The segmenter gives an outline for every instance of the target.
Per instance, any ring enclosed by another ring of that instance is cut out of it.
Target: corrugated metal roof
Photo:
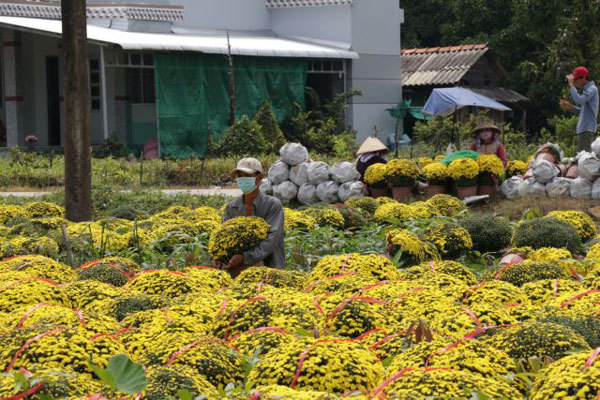
[[[300,7],[321,6],[352,5],[352,0],[265,0],[266,8],[279,8]]]
[[[475,92],[503,103],[509,103],[526,102],[530,99],[513,90],[500,87],[496,88],[477,88],[469,87],[469,89]]]
[[[402,62],[403,86],[435,85],[446,85],[457,84],[476,62],[488,51],[488,47],[484,43],[479,45],[470,45],[447,47],[426,48],[416,49],[407,49],[402,51]]]
[[[149,33],[122,31],[114,29],[88,25],[87,30],[88,40],[98,43],[116,44],[126,50],[179,51],[185,51],[200,52],[212,54],[228,54],[228,47],[226,32],[215,32],[203,34],[189,35],[170,33]],[[235,55],[286,57],[355,59],[359,56],[356,52],[301,41],[282,38],[276,36],[237,32],[230,32],[231,53]],[[58,36],[62,35],[62,24],[60,20],[39,19],[12,17],[0,17],[0,25],[26,30],[53,34]]]

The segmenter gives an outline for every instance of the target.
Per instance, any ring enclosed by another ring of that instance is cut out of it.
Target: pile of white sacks
[[[570,196],[576,198],[585,198],[600,199],[600,137],[592,143],[592,152],[582,151],[573,158],[568,160],[566,167],[570,168],[573,164],[577,166],[577,178],[560,177],[562,171],[554,164],[545,160],[537,160],[533,161],[526,177],[516,176],[504,181],[500,188],[501,192],[509,199],[529,195],[547,195],[551,197],[557,197]]]
[[[273,195],[286,204],[295,200],[304,205],[309,205],[317,203],[328,203],[344,202],[350,198],[363,196],[362,189],[364,184],[359,181],[360,176],[353,163],[345,161],[339,162],[331,167],[323,162],[310,161],[307,149],[299,143],[288,143],[280,149],[280,160],[272,164],[265,179],[261,182],[260,189],[263,194]]]

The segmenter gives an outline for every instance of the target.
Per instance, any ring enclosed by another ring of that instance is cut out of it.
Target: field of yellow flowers
[[[285,229],[294,241],[321,228],[356,235],[367,227],[385,239],[385,250],[316,256],[303,270],[250,267],[233,280],[227,272],[194,263],[197,259],[226,258],[266,237],[269,226],[258,218],[240,218],[221,224],[221,208],[173,206],[144,220],[104,219],[89,223],[70,223],[63,218],[64,210],[54,203],[36,202],[24,206],[0,205],[0,399],[148,399],[153,400],[206,399],[593,399],[600,397],[600,246],[594,218],[581,211],[556,211],[546,215],[530,215],[514,224],[493,215],[476,215],[459,200],[445,194],[407,205],[385,198],[353,198],[343,205],[285,210]],[[179,266],[168,261],[150,266],[141,253],[151,251],[157,254],[182,251],[181,243],[204,243]]]

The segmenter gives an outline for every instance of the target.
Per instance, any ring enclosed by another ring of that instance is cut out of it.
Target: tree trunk
[[[72,221],[89,221],[92,215],[91,204],[91,165],[90,142],[90,107],[88,62],[87,54],[86,9],[86,0],[61,0],[62,12],[64,72],[64,107],[66,127],[65,133],[65,198],[66,218]]]

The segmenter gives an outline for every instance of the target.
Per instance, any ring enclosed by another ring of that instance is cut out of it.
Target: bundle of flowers
[[[257,267],[250,267],[241,272],[239,276],[235,280],[235,285],[243,285],[256,286],[261,285],[266,287],[266,285],[279,288],[289,288],[302,289],[306,282],[306,278],[305,274],[295,271],[277,269],[273,268]]]
[[[434,244],[438,251],[438,252],[443,259],[453,259],[458,258],[473,247],[472,239],[468,231],[456,223],[452,222],[439,222],[431,225],[422,233],[422,240]]]
[[[60,284],[71,282],[75,280],[76,276],[71,267],[43,256],[37,255],[26,255],[13,257],[0,261],[0,271],[21,271],[26,272],[31,276],[36,277],[45,278]]]
[[[24,209],[26,213],[29,218],[57,217],[63,217],[65,212],[63,208],[59,206],[54,203],[46,202],[33,202],[25,205]]]
[[[373,215],[378,206],[377,199],[370,197],[353,197],[346,201],[344,204],[349,207],[353,209],[359,208],[363,210],[369,214],[369,215]]]
[[[586,288],[582,288],[577,291],[567,292],[557,297],[548,304],[552,307],[561,315],[584,317],[589,316],[596,317],[598,314],[598,305],[600,301],[600,292],[597,290],[591,290]]]
[[[141,273],[132,278],[124,287],[134,293],[153,295],[161,295],[166,297],[173,298],[193,292],[208,292],[203,286],[198,286],[193,284],[184,273],[166,270],[149,270]]]
[[[299,328],[308,331],[312,331],[317,328],[321,319],[323,310],[318,308],[318,296],[311,294],[288,289],[279,289],[273,288],[265,290],[264,295],[270,299],[272,307],[271,321],[271,325],[289,331],[294,331]]]
[[[282,385],[297,389],[323,391],[331,393],[345,393],[350,391],[359,390],[368,392],[375,388],[383,375],[384,370],[380,361],[357,341],[346,339],[333,339],[308,340],[304,342],[295,341],[284,345],[269,352],[260,360],[250,374],[249,379],[260,385]],[[328,371],[326,380],[323,372]]]
[[[66,370],[61,373],[43,368],[38,370],[33,373],[29,371],[20,372],[12,370],[4,374],[0,375],[0,397],[6,399],[21,399],[28,398],[35,399],[50,398],[54,399],[61,398],[66,398],[73,399],[73,396],[82,396],[101,391],[101,385],[99,381],[92,378],[90,374],[81,374],[70,370]],[[29,388],[25,385],[18,385],[14,383],[18,381],[22,382],[23,377],[28,382]]]
[[[271,326],[273,307],[272,301],[263,296],[259,296],[243,301],[234,301],[224,302],[224,307],[220,309],[214,320],[213,327],[213,336],[226,340],[237,335],[253,329]]]
[[[421,319],[425,321],[434,321],[437,319],[442,318],[459,309],[459,303],[458,294],[447,290],[443,291],[437,289],[433,286],[423,287],[417,285],[409,289],[400,297],[396,299],[395,303],[398,308],[400,314],[397,318],[409,323],[416,320]]]
[[[453,196],[445,194],[437,194],[426,201],[435,207],[439,215],[450,217],[454,217],[466,209],[465,203],[459,199]]]
[[[262,240],[266,239],[269,230],[269,226],[263,219],[256,217],[238,217],[229,220],[219,227],[211,234],[208,249],[208,251],[212,259],[219,260],[227,263],[235,254],[241,254],[258,246]]]
[[[448,260],[441,261],[434,260],[417,265],[402,272],[402,277],[406,279],[419,279],[426,274],[436,274],[438,273],[450,275],[461,280],[468,285],[472,286],[478,283],[477,277],[468,267],[456,261]]]
[[[82,281],[76,281],[62,286],[62,292],[66,296],[69,307],[80,309],[101,309],[98,305],[109,299],[114,299],[118,297],[123,293],[120,290],[112,285],[93,280],[86,280]]]
[[[479,167],[479,171],[480,179],[485,184],[496,184],[499,180],[503,178],[505,172],[504,170],[504,166],[501,160],[494,154],[486,155],[488,154],[481,154],[477,161]]]
[[[528,255],[528,259],[534,262],[539,263],[558,263],[563,260],[570,259],[573,257],[570,251],[566,249],[562,248],[545,247],[536,250],[532,250]]]
[[[517,326],[512,327],[499,331],[490,338],[490,342],[494,347],[505,350],[513,359],[527,359],[531,357],[540,357],[547,356],[557,360],[565,356],[570,352],[574,350],[589,349],[589,345],[583,337],[576,333],[570,328],[566,326],[552,323],[528,322]]]
[[[48,256],[56,256],[59,252],[59,246],[53,239],[46,237],[36,237],[18,236],[8,240],[3,241],[0,245],[0,254],[5,257],[10,257],[18,255],[37,254]]]
[[[435,247],[428,243],[422,242],[415,233],[405,229],[392,229],[387,232],[386,237],[388,245],[388,252],[392,257],[396,258],[406,266],[412,266],[428,260],[435,260],[440,258]]]
[[[356,253],[336,256],[327,256],[320,260],[319,262],[309,274],[307,278],[307,282],[311,282],[345,273],[354,273],[375,279],[375,281],[380,281],[394,279],[398,279],[400,274],[391,262],[385,257],[378,255],[363,255]]]
[[[272,350],[291,342],[301,340],[300,337],[279,327],[262,327],[239,334],[231,338],[231,342],[240,353],[242,355],[251,356],[255,355],[262,356]]]
[[[528,164],[525,162],[518,160],[512,160],[514,161],[510,161],[507,163],[506,172],[506,177],[508,178],[519,175],[521,176],[525,174],[528,168]]]
[[[414,215],[414,219],[426,219],[441,216],[436,207],[430,203],[423,201],[418,201],[410,204],[411,209]]]
[[[547,217],[554,218],[564,221],[572,225],[579,234],[583,242],[586,242],[596,237],[598,233],[593,219],[587,213],[580,211],[554,211],[547,214]]]
[[[348,230],[351,229],[356,229],[366,225],[371,216],[369,213],[359,208],[353,209],[345,205],[335,205],[331,207],[333,207],[343,216],[344,220],[344,229]]]
[[[87,309],[91,311],[102,312],[120,321],[128,316],[137,312],[165,307],[169,305],[168,299],[159,295],[154,295],[122,293],[120,296],[114,298],[110,298],[100,301],[95,301],[87,305]]]
[[[581,289],[581,283],[571,279],[544,279],[526,283],[521,288],[528,297],[531,303],[540,306],[547,304],[548,302],[557,298],[565,294],[575,292]]]
[[[560,266],[554,263],[538,263],[527,260],[521,263],[504,265],[494,268],[487,272],[483,278],[485,280],[498,279],[512,284],[518,287],[522,287],[526,283],[549,279],[564,279],[569,278],[571,274],[566,273]]]
[[[24,207],[15,205],[1,204],[0,207],[0,223],[4,224],[8,221],[14,218],[21,217],[27,217],[27,212]]]
[[[32,277],[2,285],[0,288],[0,312],[10,313],[16,307],[23,305],[34,305],[40,303],[47,303],[59,306],[68,306],[68,301],[57,283],[43,278]]]
[[[374,215],[375,220],[380,223],[397,223],[405,221],[411,219],[415,218],[414,212],[414,208],[410,205],[398,202],[391,202],[382,205],[377,208]]]
[[[413,186],[414,182],[420,175],[420,171],[416,163],[405,159],[393,159],[388,162],[385,178],[388,183],[391,187]]]
[[[305,215],[312,218],[315,220],[317,225],[322,227],[329,226],[336,228],[343,228],[345,224],[345,221],[343,216],[338,210],[326,207],[311,207],[301,212]]]
[[[470,306],[479,303],[487,303],[499,306],[506,306],[510,304],[526,304],[528,301],[526,294],[519,288],[507,282],[496,280],[492,280],[490,281],[484,281],[466,291],[464,297],[464,303]]]
[[[387,164],[377,163],[369,166],[365,172],[364,179],[367,184],[374,188],[385,188],[387,185]]]
[[[361,289],[378,282],[372,275],[362,274],[356,271],[350,271],[333,276],[321,278],[308,283],[305,288],[305,292],[314,296],[319,295],[328,296],[332,293],[338,294],[342,294],[350,296]]]
[[[77,276],[77,280],[94,280],[120,287],[125,285],[140,269],[132,260],[126,258],[116,257],[108,257],[106,258],[94,260],[76,268]]]
[[[479,167],[478,162],[474,160],[469,158],[464,158],[462,159],[457,159],[451,162],[448,168],[450,176],[455,182],[459,186],[471,186],[476,184],[475,180],[479,174]]]
[[[450,173],[447,165],[443,163],[438,162],[434,162],[425,166],[422,170],[423,175],[428,181],[432,185],[442,185],[446,183],[450,176]]]
[[[414,282],[420,287],[427,289],[431,288],[438,291],[444,295],[452,297],[458,300],[469,287],[467,284],[457,277],[448,274],[440,273],[433,273],[429,274],[425,274],[419,279]]]
[[[298,229],[301,230],[309,230],[315,227],[317,223],[316,222],[315,218],[305,213],[286,208],[284,210],[285,217],[284,221],[285,229],[288,232]]]
[[[83,222],[69,225],[66,230],[68,238],[73,241],[71,244],[77,250],[83,250],[88,246],[107,251],[118,251],[126,249],[129,245],[131,238],[131,233],[127,233],[121,234],[115,231],[112,231],[106,227],[94,222]]]
[[[597,263],[600,263],[600,243],[594,243],[590,248],[586,256],[586,259],[593,261]]]
[[[253,396],[259,396],[260,399],[270,400],[283,399],[306,400],[335,400],[340,398],[338,397],[326,392],[307,390],[295,390],[288,387],[277,385],[258,386],[253,392]],[[363,400],[360,398],[356,398],[356,396],[351,396],[351,398],[358,400]]]
[[[422,170],[430,164],[436,162],[432,159],[434,158],[426,157],[420,157],[416,160],[421,170]]]
[[[217,393],[216,388],[211,384],[201,375],[195,373],[193,369],[182,365],[164,366],[155,366],[148,367],[146,372],[147,384],[143,398],[146,400],[155,400],[174,399],[179,398],[179,391],[186,391],[190,393],[192,397],[212,395]]]
[[[459,371],[442,367],[429,367],[419,369],[407,368],[399,371],[393,370],[389,373],[389,378],[372,393],[374,399],[397,398],[401,399],[426,398],[438,398],[469,399],[478,392],[491,398],[503,398],[514,399],[521,398],[519,391],[501,379],[484,378],[479,375],[463,371]]]
[[[182,272],[184,272],[193,285],[203,286],[213,293],[223,288],[230,287],[233,283],[231,276],[227,271],[203,266],[192,266],[184,269]]]
[[[557,399],[594,398],[600,391],[600,366],[596,360],[597,355],[597,351],[585,351],[567,356],[551,364],[547,367],[540,371],[539,379],[536,380],[532,389],[530,399],[534,400]]]
[[[440,333],[449,337],[457,338],[461,338],[479,329],[487,327],[516,324],[517,322],[516,318],[510,315],[508,311],[500,307],[486,303],[477,303],[470,306],[463,306],[440,318],[432,321],[431,328]]]
[[[174,305],[167,307],[136,312],[123,319],[120,323],[122,327],[129,328],[137,328],[159,326],[166,325],[170,327],[176,324],[180,326],[191,327],[191,330],[205,335],[209,333],[212,327],[213,319],[213,312],[217,306],[213,308],[209,307],[202,307],[197,303],[192,304]]]

